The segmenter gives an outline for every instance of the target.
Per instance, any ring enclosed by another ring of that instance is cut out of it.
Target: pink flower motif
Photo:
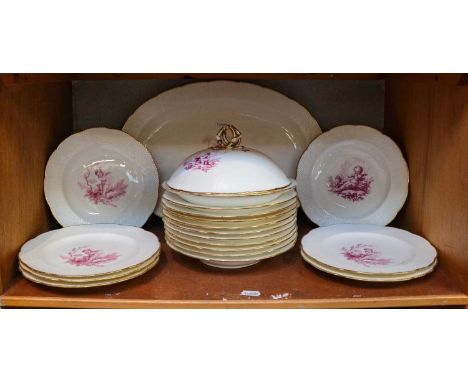
[[[113,178],[110,171],[104,171],[99,167],[93,171],[93,176],[88,168],[83,176],[85,183],[77,182],[80,188],[86,191],[83,197],[87,198],[96,205],[100,204],[117,207],[116,202],[126,194],[126,190],[128,186],[123,179],[114,184],[113,182]]]
[[[103,254],[102,250],[93,249],[85,246],[74,248],[66,255],[59,256],[66,261],[64,262],[78,267],[83,266],[92,266],[101,267],[102,265],[115,260],[120,256],[115,252],[107,254]]]
[[[363,200],[371,191],[371,184],[374,180],[371,176],[370,178],[365,171],[363,166],[358,164],[351,169],[352,166],[350,161],[346,161],[342,164],[340,173],[334,177],[328,177],[328,191],[336,194],[345,199],[355,202]],[[362,160],[357,162],[363,162]]]
[[[374,249],[375,246],[371,245],[363,244],[359,243],[348,248],[343,247],[341,250],[341,254],[345,256],[346,259],[353,261],[366,267],[374,265],[385,265],[389,264],[393,260],[384,258],[379,258],[380,252]]]
[[[185,161],[183,165],[185,170],[200,170],[206,173],[206,172],[214,167],[220,160],[216,153],[208,152],[201,155],[197,155],[191,159]]]

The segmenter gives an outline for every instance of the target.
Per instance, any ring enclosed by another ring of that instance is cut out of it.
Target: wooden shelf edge
[[[377,298],[316,299],[266,300],[234,300],[230,301],[216,300],[139,300],[113,299],[57,298],[32,297],[4,296],[0,298],[0,307],[44,308],[119,308],[128,309],[165,308],[180,308],[184,309],[191,308],[282,308],[382,308],[448,306],[461,306],[468,305],[468,296],[461,293],[448,295],[409,296],[401,297],[396,296]]]
[[[169,80],[191,79],[206,80],[217,80],[221,79],[232,80],[329,80],[374,80],[381,79],[382,75],[375,73],[291,73],[74,73],[12,73],[0,73],[0,83],[7,85],[29,84],[59,82],[64,82],[78,80]]]

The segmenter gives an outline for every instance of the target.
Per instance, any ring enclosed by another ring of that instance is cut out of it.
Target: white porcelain
[[[156,266],[159,261],[159,256],[154,261],[147,266],[142,268],[139,268],[118,277],[101,280],[85,282],[77,282],[55,281],[38,276],[20,268],[22,275],[27,279],[33,282],[44,285],[53,287],[62,288],[72,288],[70,289],[85,288],[98,287],[116,284],[122,282],[130,280],[142,275],[150,270]]]
[[[19,270],[23,273],[27,273],[38,278],[54,282],[61,282],[75,284],[75,283],[79,284],[94,283],[101,281],[107,281],[133,274],[150,267],[158,261],[160,256],[160,252],[158,252],[148,259],[134,266],[115,272],[109,272],[101,275],[81,276],[61,276],[40,272],[29,267],[20,261],[18,265]]]
[[[302,238],[302,251],[311,258],[327,266],[336,268],[340,270],[364,274],[382,274],[389,275],[398,273],[411,272],[430,266],[437,257],[436,249],[425,239],[401,229],[372,225],[350,224],[340,224],[331,226],[317,228],[312,230]]]
[[[194,233],[214,235],[222,237],[236,237],[239,235],[250,235],[260,233],[267,233],[282,228],[287,225],[294,223],[295,224],[297,220],[296,214],[291,214],[289,216],[278,218],[272,221],[262,222],[256,223],[252,225],[248,225],[243,227],[234,227],[230,225],[221,226],[214,224],[208,226],[205,224],[199,224],[191,222],[186,222],[179,220],[175,220],[167,216],[162,217],[165,225],[167,224],[178,227],[178,229]]]
[[[229,254],[221,255],[217,252],[207,251],[194,248],[185,245],[175,241],[170,238],[167,241],[167,245],[175,251],[190,257],[196,258],[200,260],[216,261],[229,263],[232,262],[240,262],[238,261],[249,262],[258,261],[277,256],[290,250],[296,244],[297,237],[292,237],[292,238],[276,246],[272,246],[266,249],[253,252],[243,255],[233,255]]]
[[[320,270],[333,275],[341,277],[360,281],[375,282],[399,282],[411,280],[417,278],[422,277],[432,272],[435,268],[437,264],[437,260],[435,260],[433,264],[429,266],[416,271],[400,274],[379,275],[358,273],[340,270],[336,268],[330,267],[318,262],[304,254],[303,255],[303,259],[308,263],[314,267]]]
[[[244,261],[230,261],[230,262],[214,260],[199,260],[206,265],[217,268],[224,269],[238,269],[248,267],[256,264],[260,262],[262,260]]]
[[[276,237],[274,240],[262,242],[251,245],[244,245],[236,246],[238,245],[220,246],[216,245],[199,243],[191,240],[186,240],[175,234],[174,235],[168,231],[165,231],[165,237],[181,246],[187,247],[196,251],[200,251],[213,256],[219,256],[223,257],[228,256],[250,256],[256,253],[263,252],[266,250],[272,250],[283,246],[292,239],[297,238],[297,228],[295,228],[281,236]]]
[[[224,211],[230,213],[232,213],[238,210],[252,210],[265,207],[271,207],[282,203],[287,202],[297,197],[296,190],[288,188],[286,191],[279,193],[276,198],[272,201],[268,203],[251,205],[234,207],[212,207],[204,205],[200,205],[191,203],[182,198],[176,193],[167,190],[163,193],[162,198],[165,201],[169,202],[169,205],[176,206],[185,207],[191,209],[195,211],[207,211],[205,210]]]
[[[175,231],[182,237],[193,238],[193,239],[197,238],[208,242],[215,240],[222,243],[235,242],[239,240],[245,240],[260,239],[264,240],[265,237],[275,237],[276,234],[280,234],[297,226],[296,219],[292,219],[288,222],[277,226],[273,228],[268,228],[264,230],[244,230],[240,232],[236,231],[210,231],[183,227],[179,224],[174,224],[169,220],[165,218],[164,225],[165,229],[169,228],[170,230]]]
[[[161,186],[169,191],[178,195],[186,201],[192,204],[208,207],[213,207],[227,209],[231,208],[252,207],[259,205],[267,204],[276,202],[276,199],[285,193],[288,193],[294,189],[296,185],[295,181],[291,179],[289,185],[279,190],[272,192],[256,195],[251,195],[247,194],[243,195],[239,194],[235,196],[231,194],[222,195],[208,194],[197,194],[180,191],[170,188],[165,183]],[[160,204],[162,210],[162,201]]]
[[[50,157],[45,171],[44,188],[45,196],[54,216],[62,226],[103,223],[111,223],[141,227],[154,210],[158,197],[158,173],[151,156],[144,146],[127,134],[117,130],[102,128],[93,128],[72,135],[62,142]]]
[[[186,158],[192,154],[215,144],[216,123],[227,122],[239,127],[242,132],[244,141],[248,146],[265,154],[276,162],[289,178],[295,178],[298,160],[308,145],[321,131],[316,121],[305,108],[294,101],[275,91],[248,83],[225,81],[213,81],[190,84],[167,91],[148,101],[138,108],[122,129],[144,144],[151,153],[158,167],[162,182],[167,181],[178,166]],[[162,212],[160,205],[156,213],[161,216]]]
[[[290,184],[290,180],[278,166],[267,156],[255,150],[246,149],[218,150],[210,149],[198,152],[185,159],[166,182],[169,187],[176,190],[189,192],[222,194],[247,193],[285,188]]]
[[[302,207],[307,216],[315,223],[320,226],[344,223],[352,223],[385,225],[392,221],[405,202],[408,192],[408,183],[409,179],[407,165],[398,146],[388,137],[377,130],[369,127],[345,125],[337,127],[323,134],[313,141],[300,159],[297,175],[297,192]]]
[[[167,217],[174,221],[187,225],[203,228],[215,228],[236,229],[243,228],[241,229],[253,228],[272,224],[281,221],[297,214],[297,209],[295,205],[285,210],[278,213],[265,216],[239,219],[209,218],[189,217],[185,215],[175,213],[166,209],[163,210],[164,214],[164,218],[163,219]]]
[[[251,249],[260,246],[264,247],[265,246],[279,241],[297,232],[297,225],[292,225],[278,232],[274,235],[249,238],[244,238],[239,236],[237,240],[228,240],[214,236],[209,238],[205,238],[197,236],[189,235],[183,233],[179,230],[173,228],[165,224],[165,231],[172,237],[177,238],[180,242],[190,244],[202,246],[214,249],[220,248],[221,249],[225,248],[230,250],[235,249]]]
[[[120,271],[144,262],[154,255],[161,248],[158,239],[155,235],[140,228],[109,224],[88,225],[72,226],[47,232],[29,241],[22,246],[19,255],[20,261],[29,267],[40,272],[61,276],[97,276],[107,273]]]
[[[271,206],[247,209],[229,210],[213,210],[207,209],[207,210],[187,208],[176,204],[173,204],[163,198],[163,207],[168,210],[177,213],[181,213],[195,217],[212,218],[224,218],[228,219],[243,218],[248,218],[252,216],[258,217],[283,212],[293,207],[298,207],[298,202],[294,197],[288,201]]]

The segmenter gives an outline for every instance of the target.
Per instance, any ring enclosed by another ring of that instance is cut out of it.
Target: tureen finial
[[[239,146],[241,141],[241,132],[234,126],[230,124],[224,123],[218,123],[219,130],[218,130],[216,138],[217,140],[217,149],[233,149]]]

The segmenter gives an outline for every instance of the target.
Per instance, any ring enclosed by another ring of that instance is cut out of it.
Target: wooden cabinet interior
[[[465,75],[386,75],[370,74],[346,75],[304,74],[300,75],[274,74],[213,75],[203,74],[194,75],[64,74],[59,75],[41,74],[22,75],[0,74],[0,141],[2,145],[0,175],[3,181],[0,197],[1,229],[0,256],[0,302],[5,306],[122,306],[213,306],[211,301],[192,302],[189,291],[177,294],[178,289],[164,294],[165,304],[152,295],[137,291],[119,304],[104,304],[106,288],[91,295],[66,294],[61,297],[60,291],[51,291],[35,286],[18,276],[16,269],[16,259],[19,248],[27,240],[42,232],[58,226],[50,214],[43,195],[43,179],[45,165],[50,154],[63,139],[72,133],[72,118],[71,81],[77,79],[199,78],[204,79],[212,78],[249,79],[257,78],[298,79],[386,79],[385,132],[400,145],[410,167],[410,194],[405,206],[392,225],[404,228],[428,238],[439,250],[440,268],[433,276],[394,288],[359,285],[317,274],[299,263],[288,268],[287,261],[298,254],[298,249],[281,259],[271,261],[271,268],[267,266],[264,270],[270,273],[283,264],[285,270],[277,270],[285,280],[297,276],[299,266],[310,272],[313,282],[307,281],[308,287],[323,291],[315,295],[310,291],[304,291],[297,300],[291,299],[277,306],[389,306],[468,305],[468,255],[465,249],[468,245],[468,206],[466,169],[468,165],[468,89]],[[183,275],[198,278],[190,281],[209,284],[210,271],[188,260],[189,267],[198,266],[201,270]],[[215,306],[255,306],[255,301],[236,301],[229,302],[220,300]],[[183,272],[184,267],[167,266],[172,275],[166,285],[181,279],[173,272]],[[153,217],[148,227],[161,235],[159,223]],[[312,226],[303,217],[301,224],[303,234]],[[150,275],[135,284],[147,281],[147,288],[158,288],[148,280]],[[234,282],[232,276],[225,276],[225,283]],[[169,260],[174,260],[175,255],[168,250]],[[265,289],[271,278],[265,276]]]

